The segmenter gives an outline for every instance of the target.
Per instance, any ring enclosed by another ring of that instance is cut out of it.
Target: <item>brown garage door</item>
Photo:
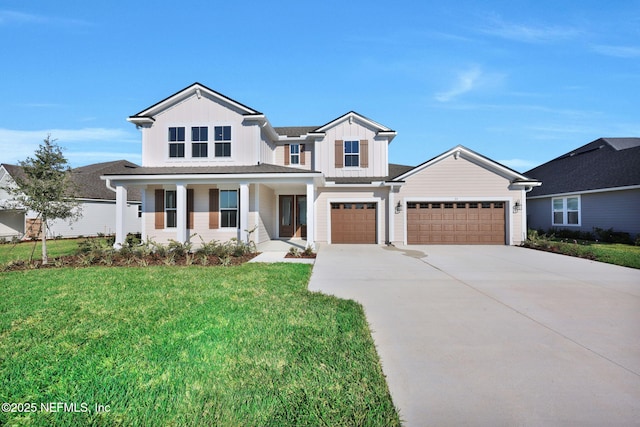
[[[331,203],[331,243],[376,243],[376,203]]]
[[[505,204],[501,202],[466,202],[462,203],[440,202],[407,202],[407,244],[505,244]]]

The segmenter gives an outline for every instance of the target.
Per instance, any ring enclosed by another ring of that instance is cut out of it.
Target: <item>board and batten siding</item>
[[[264,156],[269,157],[268,152],[269,148],[265,148],[266,151],[258,150],[257,144],[262,142],[258,124],[254,122],[245,122],[242,112],[215,99],[211,99],[203,93],[199,99],[195,94],[155,116],[155,122],[149,127],[143,127],[142,166],[204,166],[227,165],[245,165],[256,164]],[[191,158],[191,126],[208,126],[208,158]],[[231,126],[231,158],[214,158],[214,126]],[[185,158],[169,158],[168,127],[185,127]]]
[[[394,214],[394,243],[402,244],[405,236],[406,224],[406,202],[419,200],[442,201],[505,201],[507,244],[520,244],[523,238],[522,227],[522,211],[513,214],[512,204],[519,199],[522,204],[523,190],[509,190],[510,180],[472,162],[461,157],[456,159],[451,155],[436,163],[429,166],[405,179],[405,183],[400,189],[398,193],[394,193],[394,204],[400,202],[403,207],[402,211]]]
[[[316,142],[315,163],[315,169],[324,172],[326,177],[380,177],[388,175],[388,138],[377,138],[375,130],[362,124],[355,120],[350,124],[348,120],[341,122],[327,131],[325,137],[321,140]],[[344,141],[349,140],[367,141],[368,152],[367,167],[336,167],[336,156],[335,141]]]

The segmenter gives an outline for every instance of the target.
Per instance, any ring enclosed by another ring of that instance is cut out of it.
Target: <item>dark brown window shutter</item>
[[[165,220],[164,219],[164,190],[160,189],[155,189],[155,229],[163,229]]]
[[[194,190],[192,189],[187,189],[187,229],[193,229],[194,227]]]
[[[360,167],[365,168],[369,167],[368,166],[368,140],[360,140]]]
[[[344,166],[344,141],[342,140],[336,140],[335,143],[335,167],[338,168],[343,168]]]
[[[219,229],[219,191],[216,187],[216,189],[209,189],[209,229]]]
[[[300,144],[300,163],[301,165],[305,165],[305,144]]]
[[[284,163],[285,165],[289,165],[290,163],[290,146],[289,144],[285,144],[284,148],[285,152],[284,157]]]

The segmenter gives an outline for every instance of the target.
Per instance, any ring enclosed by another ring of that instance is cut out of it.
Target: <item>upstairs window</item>
[[[192,132],[192,141],[195,142],[204,142],[208,141],[208,127],[204,126],[206,127],[193,127],[191,128]]]
[[[300,164],[300,145],[298,144],[290,144],[289,151],[290,149],[290,164]]]
[[[192,127],[191,130],[192,152],[192,158],[204,158],[208,157],[208,127],[204,126],[205,127]]]
[[[344,167],[360,167],[360,154],[359,141],[344,141]]]
[[[174,158],[180,158],[185,156],[185,143],[184,145],[185,137],[185,127],[169,127],[168,137],[169,143],[169,157]]]
[[[215,153],[215,157],[231,157],[231,126],[214,126],[214,137]]]
[[[569,196],[571,197],[554,198],[552,199],[553,219],[553,225],[571,225],[580,226],[580,200],[579,196]]]

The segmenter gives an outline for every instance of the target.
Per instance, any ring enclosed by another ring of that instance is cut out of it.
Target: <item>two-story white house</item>
[[[272,239],[303,239],[313,247],[316,242],[335,243],[373,243],[426,244],[437,243],[518,244],[526,236],[526,192],[539,183],[462,146],[458,146],[416,167],[389,164],[389,147],[396,134],[394,130],[352,111],[321,126],[301,127],[274,127],[264,114],[196,82],[127,119],[142,131],[142,167],[128,169],[126,174],[105,174],[106,185],[116,191],[116,246],[124,241],[127,192],[133,188],[142,189],[142,236],[164,244],[171,239],[186,243],[196,234],[206,241],[250,238],[259,243]]]

